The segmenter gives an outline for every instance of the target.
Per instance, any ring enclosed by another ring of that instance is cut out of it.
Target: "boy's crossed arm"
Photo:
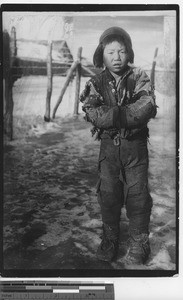
[[[154,96],[152,92],[147,91],[145,84],[144,87],[144,91],[141,84],[140,92],[136,94],[136,102],[123,106],[118,106],[110,107],[104,104],[103,97],[96,90],[92,82],[90,80],[87,84],[85,89],[81,96],[81,101],[84,103],[83,108],[86,114],[86,120],[92,123],[96,128],[103,129],[118,128],[116,129],[125,128],[129,129],[141,127],[143,125],[147,124],[150,119],[155,117],[156,113],[156,106]]]

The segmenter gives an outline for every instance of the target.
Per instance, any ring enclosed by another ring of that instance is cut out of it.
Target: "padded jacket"
[[[85,88],[80,97],[80,100],[83,104],[82,110],[86,113],[85,119],[94,125],[93,133],[97,132],[98,138],[104,138],[109,137],[114,138],[118,133],[123,138],[129,139],[137,137],[148,137],[148,131],[147,124],[150,119],[155,117],[157,111],[157,107],[155,101],[154,91],[151,85],[150,80],[146,73],[139,68],[127,66],[127,67],[117,87],[115,79],[107,68],[97,75],[96,75],[87,82]]]

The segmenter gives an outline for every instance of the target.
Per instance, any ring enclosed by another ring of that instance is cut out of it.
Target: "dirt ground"
[[[128,221],[123,208],[121,220],[120,246],[118,259],[111,263],[104,263],[97,261],[95,253],[100,242],[101,228],[101,218],[96,196],[95,187],[97,180],[97,164],[99,148],[99,143],[92,138],[90,132],[91,125],[83,120],[83,115],[76,118],[56,118],[54,122],[44,123],[41,118],[23,119],[16,119],[15,134],[22,137],[11,142],[5,142],[4,149],[4,207],[3,218],[4,265],[4,269],[60,269],[122,269],[126,268],[148,270],[176,270],[176,225],[175,164],[175,131],[168,126],[169,119],[158,118],[150,122],[150,131],[151,137],[148,145],[150,158],[149,177],[149,185],[154,204],[152,212],[150,230],[151,256],[146,265],[128,267],[124,265],[124,258],[127,248],[126,244],[128,237]]]

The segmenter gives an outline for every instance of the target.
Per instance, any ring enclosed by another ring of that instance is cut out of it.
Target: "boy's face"
[[[122,43],[117,42],[119,41],[114,41],[111,43],[106,45],[104,49],[103,56],[104,65],[111,71],[114,73],[118,74],[119,73],[125,68],[128,63],[128,54],[127,54],[125,45]]]

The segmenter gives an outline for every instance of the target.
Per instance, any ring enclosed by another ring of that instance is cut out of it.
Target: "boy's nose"
[[[120,57],[119,52],[115,51],[117,52],[114,52],[114,60],[119,60],[120,62]]]

